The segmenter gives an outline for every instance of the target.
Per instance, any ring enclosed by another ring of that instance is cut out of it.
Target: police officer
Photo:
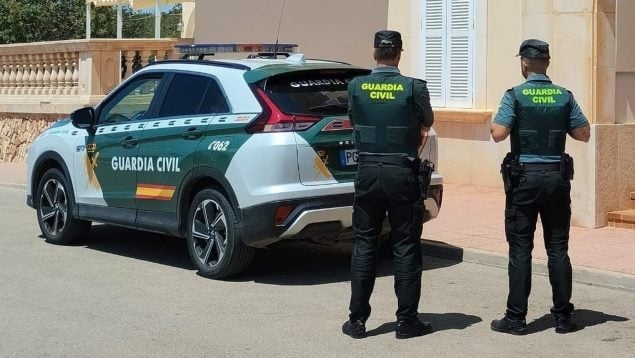
[[[353,217],[353,227],[355,238],[351,267],[351,294],[349,320],[341,327],[344,333],[354,338],[366,337],[365,323],[371,312],[369,301],[375,281],[382,225],[387,211],[391,230],[395,277],[394,287],[398,300],[396,338],[408,338],[423,335],[432,331],[430,324],[418,320],[418,306],[420,298],[422,263],[420,243],[423,219],[420,188],[417,178],[419,164],[418,153],[422,138],[433,124],[433,115],[425,81],[402,76],[398,68],[401,56],[402,42],[400,33],[395,31],[378,31],[374,38],[374,57],[378,66],[368,75],[355,78],[349,84],[349,116],[354,125],[355,141],[359,156],[358,169],[355,181],[355,193]]]
[[[572,270],[568,252],[570,220],[570,181],[573,175],[573,160],[564,152],[567,133],[574,139],[587,142],[590,136],[590,125],[569,90],[553,84],[546,72],[550,62],[549,45],[541,40],[530,39],[522,42],[518,55],[521,59],[521,70],[526,82],[507,91],[502,99],[500,107],[491,127],[491,133],[495,142],[499,142],[511,135],[511,153],[506,157],[501,169],[505,183],[506,200],[505,217],[505,230],[509,248],[509,291],[506,314],[502,319],[492,321],[491,327],[494,331],[513,334],[526,334],[526,314],[531,285],[531,255],[537,216],[541,217],[548,260],[549,277],[552,288],[553,306],[550,311],[555,319],[555,329],[559,334],[576,330],[577,326],[572,319],[573,305],[570,301],[572,293]]]

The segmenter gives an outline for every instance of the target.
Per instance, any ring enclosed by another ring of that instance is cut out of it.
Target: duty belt
[[[412,166],[413,160],[407,157],[399,156],[388,156],[366,155],[359,155],[359,163],[379,163],[396,165],[403,166]]]
[[[560,171],[560,166],[562,165],[558,162],[559,163],[522,163],[525,171]]]

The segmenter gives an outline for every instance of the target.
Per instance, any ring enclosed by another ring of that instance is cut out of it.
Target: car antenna
[[[279,38],[279,34],[281,26],[285,4],[286,4],[286,0],[283,0],[283,4],[281,10],[279,21],[276,38],[275,47],[274,45],[273,59],[276,59],[277,57],[278,46]]]

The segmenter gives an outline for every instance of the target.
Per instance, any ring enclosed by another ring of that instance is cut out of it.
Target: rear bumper
[[[437,217],[439,213],[441,207],[443,194],[443,187],[442,183],[437,185],[432,185],[430,188],[428,198],[424,200],[424,208],[425,206],[424,215],[424,222],[426,222]]]
[[[242,220],[239,224],[243,240],[248,246],[263,247],[280,240],[293,238],[294,239],[335,240],[349,238],[352,224],[352,208],[354,197],[353,193],[289,200],[273,202],[242,209]],[[277,225],[275,221],[276,210],[283,206],[291,206],[292,210],[287,217]]]
[[[257,247],[265,247],[280,240],[293,239],[320,241],[334,241],[350,239],[353,237],[352,226],[352,217],[354,194],[350,193],[323,197],[298,199],[274,202],[243,209],[240,225],[241,236],[246,245]],[[440,184],[431,186],[429,198],[424,201],[424,223],[437,217],[442,203],[443,186]],[[293,208],[287,217],[279,224],[275,223],[276,210],[282,206],[292,206]],[[390,231],[386,221],[384,228],[384,232]]]

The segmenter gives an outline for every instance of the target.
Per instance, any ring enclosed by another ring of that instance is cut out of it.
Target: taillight
[[[274,103],[260,87],[255,86],[254,91],[263,108],[262,114],[256,119],[254,123],[247,128],[248,133],[278,132],[299,131],[306,130],[316,123],[320,121],[321,117],[314,116],[291,114],[287,114],[281,111],[278,106]]]

